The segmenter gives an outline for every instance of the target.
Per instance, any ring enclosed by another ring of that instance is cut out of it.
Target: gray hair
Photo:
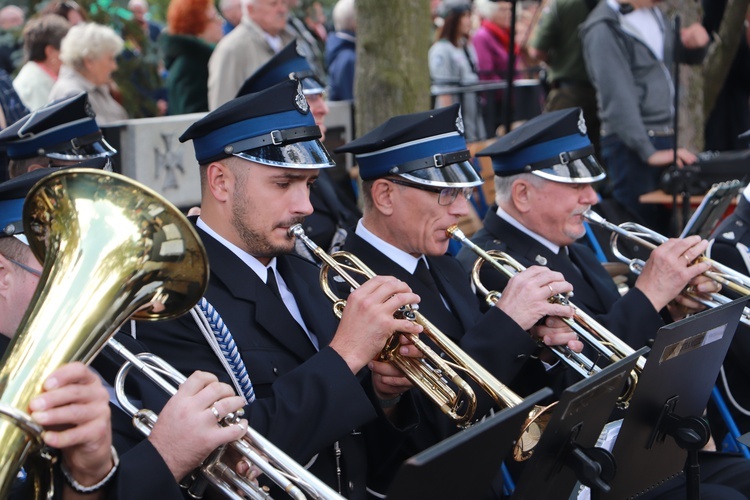
[[[356,30],[356,15],[355,0],[338,0],[332,11],[333,24],[336,31],[341,31],[345,30],[352,31]]]
[[[82,68],[85,59],[96,59],[106,54],[118,55],[123,49],[124,43],[121,37],[117,35],[113,29],[107,26],[94,23],[82,23],[72,27],[61,43],[60,58],[63,63],[76,69]]]
[[[239,0],[220,0],[219,5],[220,10],[224,10],[228,8],[230,8],[236,4],[241,4],[243,3]]]
[[[495,193],[495,202],[499,205],[507,204],[511,201],[512,187],[516,180],[524,180],[528,182],[536,188],[540,188],[546,180],[532,173],[521,173],[510,176],[503,176],[503,177],[495,175],[494,179]]]
[[[475,0],[474,5],[475,11],[481,18],[486,19],[491,18],[495,14],[499,7],[498,2],[489,0]]]

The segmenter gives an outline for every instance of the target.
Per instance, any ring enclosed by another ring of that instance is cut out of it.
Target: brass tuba
[[[603,357],[613,363],[621,360],[635,352],[632,348],[579,308],[573,305],[565,295],[557,294],[548,299],[551,303],[572,306],[575,312],[573,318],[561,318],[579,337]],[[447,229],[448,236],[461,243],[478,255],[472,270],[472,280],[477,290],[484,295],[488,305],[493,306],[501,296],[500,292],[488,290],[481,282],[480,271],[484,264],[490,265],[506,277],[510,278],[526,269],[522,264],[505,252],[494,250],[486,251],[467,238],[455,224]],[[577,353],[565,346],[546,346],[562,361],[585,378],[601,371],[597,364],[581,353]],[[639,357],[623,393],[618,400],[618,407],[627,408],[637,385],[638,375],[643,369],[646,361],[644,357]]]
[[[524,400],[500,382],[488,371],[463,351],[414,308],[408,306],[395,313],[400,317],[413,321],[422,326],[424,335],[431,339],[452,362],[442,358],[415,335],[408,335],[409,339],[425,356],[421,359],[401,356],[398,351],[400,333],[394,334],[381,352],[381,359],[393,363],[400,368],[411,382],[421,390],[460,426],[464,427],[470,424],[476,407],[476,397],[470,385],[459,376],[458,371],[471,378],[502,408],[509,408],[519,404]],[[329,271],[333,270],[353,288],[361,286],[349,273],[353,273],[368,279],[375,277],[375,273],[359,259],[350,253],[341,251],[329,255],[305,235],[301,225],[296,224],[289,228],[289,233],[297,237],[323,262],[320,272],[320,284],[324,292],[334,303],[334,312],[340,318],[346,303],[331,289],[328,278]],[[536,406],[531,410],[514,447],[514,459],[520,462],[529,458],[551,416],[553,404],[546,407]],[[454,383],[455,390],[447,381]]]
[[[45,264],[40,282],[18,330],[0,364],[0,498],[6,498],[18,471],[28,457],[36,461],[42,448],[41,429],[26,413],[31,399],[42,391],[42,384],[52,372],[63,364],[75,361],[90,362],[120,325],[131,316],[147,320],[159,320],[179,316],[191,308],[204,293],[208,279],[208,264],[203,246],[193,227],[175,207],[157,193],[121,175],[93,169],[67,169],[49,175],[34,186],[27,196],[23,212],[24,231],[34,255]],[[44,474],[50,470],[48,464],[31,474],[37,498],[47,494]]]

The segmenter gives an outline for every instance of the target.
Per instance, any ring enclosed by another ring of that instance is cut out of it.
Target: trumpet
[[[598,353],[613,363],[621,360],[635,352],[631,347],[609,331],[588,314],[570,302],[569,298],[563,294],[556,294],[549,298],[549,302],[574,307],[574,318],[561,318],[575,333]],[[448,236],[462,243],[479,256],[472,269],[472,281],[491,307],[502,297],[500,291],[490,291],[481,283],[480,272],[482,267],[486,262],[509,279],[527,268],[505,252],[494,250],[486,251],[467,238],[457,226],[453,225],[446,230]],[[581,353],[577,353],[566,346],[548,346],[558,358],[585,378],[602,370],[597,364]],[[639,357],[625,390],[618,400],[618,406],[626,409],[637,385],[638,375],[645,367],[645,358]]]
[[[410,320],[422,326],[424,334],[431,339],[452,362],[445,360],[415,335],[407,335],[408,339],[421,351],[424,357],[419,359],[401,356],[398,351],[400,333],[394,334],[381,352],[380,359],[395,364],[417,388],[421,390],[461,427],[469,426],[476,407],[476,396],[470,385],[458,375],[459,371],[472,379],[502,408],[509,408],[520,404],[523,400],[499,381],[487,370],[465,353],[412,306],[404,306],[395,313],[396,317]],[[355,256],[347,252],[340,251],[329,254],[308,238],[298,223],[289,228],[289,233],[300,239],[322,262],[320,273],[320,285],[324,292],[334,304],[334,312],[340,319],[347,301],[338,297],[329,284],[328,274],[332,269],[355,290],[361,285],[351,274],[359,275],[369,280],[377,275]],[[529,458],[551,416],[553,404],[545,407],[537,405],[530,412],[523,426],[521,434],[515,445],[513,453],[515,461],[522,461]]]
[[[193,475],[193,481],[188,487],[188,493],[193,498],[201,498],[207,486],[211,485],[229,498],[237,500],[246,499],[264,500],[272,498],[266,489],[239,475],[222,460],[229,446],[251,464],[256,466],[266,476],[295,500],[315,499],[324,500],[344,500],[339,494],[283,452],[252,428],[248,428],[243,438],[218,448],[205,460]],[[177,391],[176,387],[186,380],[185,376],[161,358],[150,353],[134,354],[113,337],[107,344],[125,360],[116,375],[114,387],[119,405],[133,418],[133,425],[144,435],[149,436],[158,417],[152,410],[137,408],[129,399],[125,391],[125,381],[132,368],[138,370],[172,397]],[[241,410],[225,417],[219,425],[233,425],[238,423],[243,414]]]
[[[619,247],[619,236],[630,240],[651,251],[668,240],[668,238],[639,224],[631,222],[616,225],[608,221],[590,209],[583,213],[584,218],[590,222],[612,231],[610,242],[611,249],[616,258],[622,262],[628,264],[629,269],[636,275],[640,275],[645,265],[643,260],[626,256]],[[750,295],[750,278],[717,261],[702,255],[695,259],[693,263],[708,262],[712,268],[702,274],[741,296]],[[688,288],[684,294],[708,307],[716,307],[732,300],[727,297],[718,293],[709,294],[709,299],[693,292]],[[745,307],[741,320],[745,324],[750,325],[750,308]]]

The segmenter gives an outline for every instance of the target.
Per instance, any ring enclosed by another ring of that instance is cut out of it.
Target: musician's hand
[[[687,49],[696,49],[704,47],[709,43],[710,37],[705,28],[699,23],[694,23],[689,26],[681,29],[680,35],[683,46]]]
[[[705,310],[707,306],[695,299],[690,297],[690,295],[697,295],[706,300],[711,300],[710,294],[719,292],[721,289],[721,285],[710,278],[703,275],[699,275],[691,280],[685,290],[680,294],[667,306],[671,316],[675,320],[679,320],[689,315]]]
[[[42,394],[32,399],[30,403],[31,417],[45,428],[43,439],[47,445],[61,449],[64,463],[76,481],[85,486],[94,485],[103,479],[114,465],[111,453],[112,436],[110,422],[109,396],[96,373],[81,363],[76,362],[64,365],[53,372],[44,383]]]
[[[695,278],[708,270],[710,266],[706,262],[693,263],[696,258],[703,254],[708,245],[708,241],[702,239],[698,236],[691,236],[684,239],[670,239],[656,248],[647,261],[641,274],[636,281],[635,287],[641,290],[651,302],[655,309],[659,311],[679,295],[688,283]]]
[[[401,307],[410,304],[417,304],[420,300],[419,296],[413,293],[407,284],[393,277],[377,276],[368,280],[349,295],[339,326],[330,345],[346,362],[353,373],[357,373],[380,353],[389,338],[396,332],[419,334],[423,330],[419,324],[403,319],[395,319],[393,315]]]
[[[392,363],[373,360],[368,363],[368,367],[372,373],[373,388],[376,396],[382,400],[389,400],[395,398],[414,387],[410,380],[405,376],[403,372]],[[403,335],[399,335],[400,343],[399,352],[400,356],[418,358],[424,355]]]
[[[178,482],[199,465],[210,453],[221,445],[240,439],[246,432],[247,422],[243,420],[237,425],[221,426],[213,408],[221,419],[244,406],[244,398],[235,395],[232,387],[219,381],[213,374],[196,371],[180,386],[177,392],[165,405],[148,439],[160,454]]]
[[[572,285],[565,280],[562,274],[540,266],[532,266],[511,278],[495,306],[501,309],[526,331],[533,326],[542,318],[546,316],[555,316],[572,317],[574,312],[572,307],[549,303],[548,299],[552,296],[561,293],[567,293],[572,291]]]
[[[532,336],[539,339],[547,346],[555,346],[566,345],[575,352],[581,352],[583,349],[583,344],[578,338],[577,334],[559,317],[547,317],[539,324],[531,328],[530,332]]]
[[[248,459],[243,456],[233,448],[228,447],[225,452],[223,462],[227,464],[235,463],[233,469],[237,474],[253,483],[257,486],[259,481],[257,479],[263,472],[254,464],[248,461]]]
[[[648,165],[655,167],[663,167],[672,165],[674,162],[674,151],[671,149],[667,150],[658,150],[651,155],[648,159]],[[697,159],[696,155],[684,148],[678,148],[677,153],[677,163],[678,167],[693,164]]]

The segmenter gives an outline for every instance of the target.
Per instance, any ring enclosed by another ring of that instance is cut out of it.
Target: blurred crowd
[[[42,5],[38,12],[26,12],[19,6],[9,5],[0,10],[0,79],[4,126],[56,99],[87,91],[99,125],[105,125],[125,119],[209,111],[235,97],[244,80],[293,39],[299,40],[299,49],[309,61],[317,78],[330,86],[330,100],[352,100],[353,94],[356,19],[353,0],[341,0],[327,10],[317,1],[281,0],[171,0],[163,16],[165,24],[154,21],[156,10],[145,0],[129,0],[127,9],[114,7],[102,17],[101,9],[87,9],[73,1],[54,0]]]

